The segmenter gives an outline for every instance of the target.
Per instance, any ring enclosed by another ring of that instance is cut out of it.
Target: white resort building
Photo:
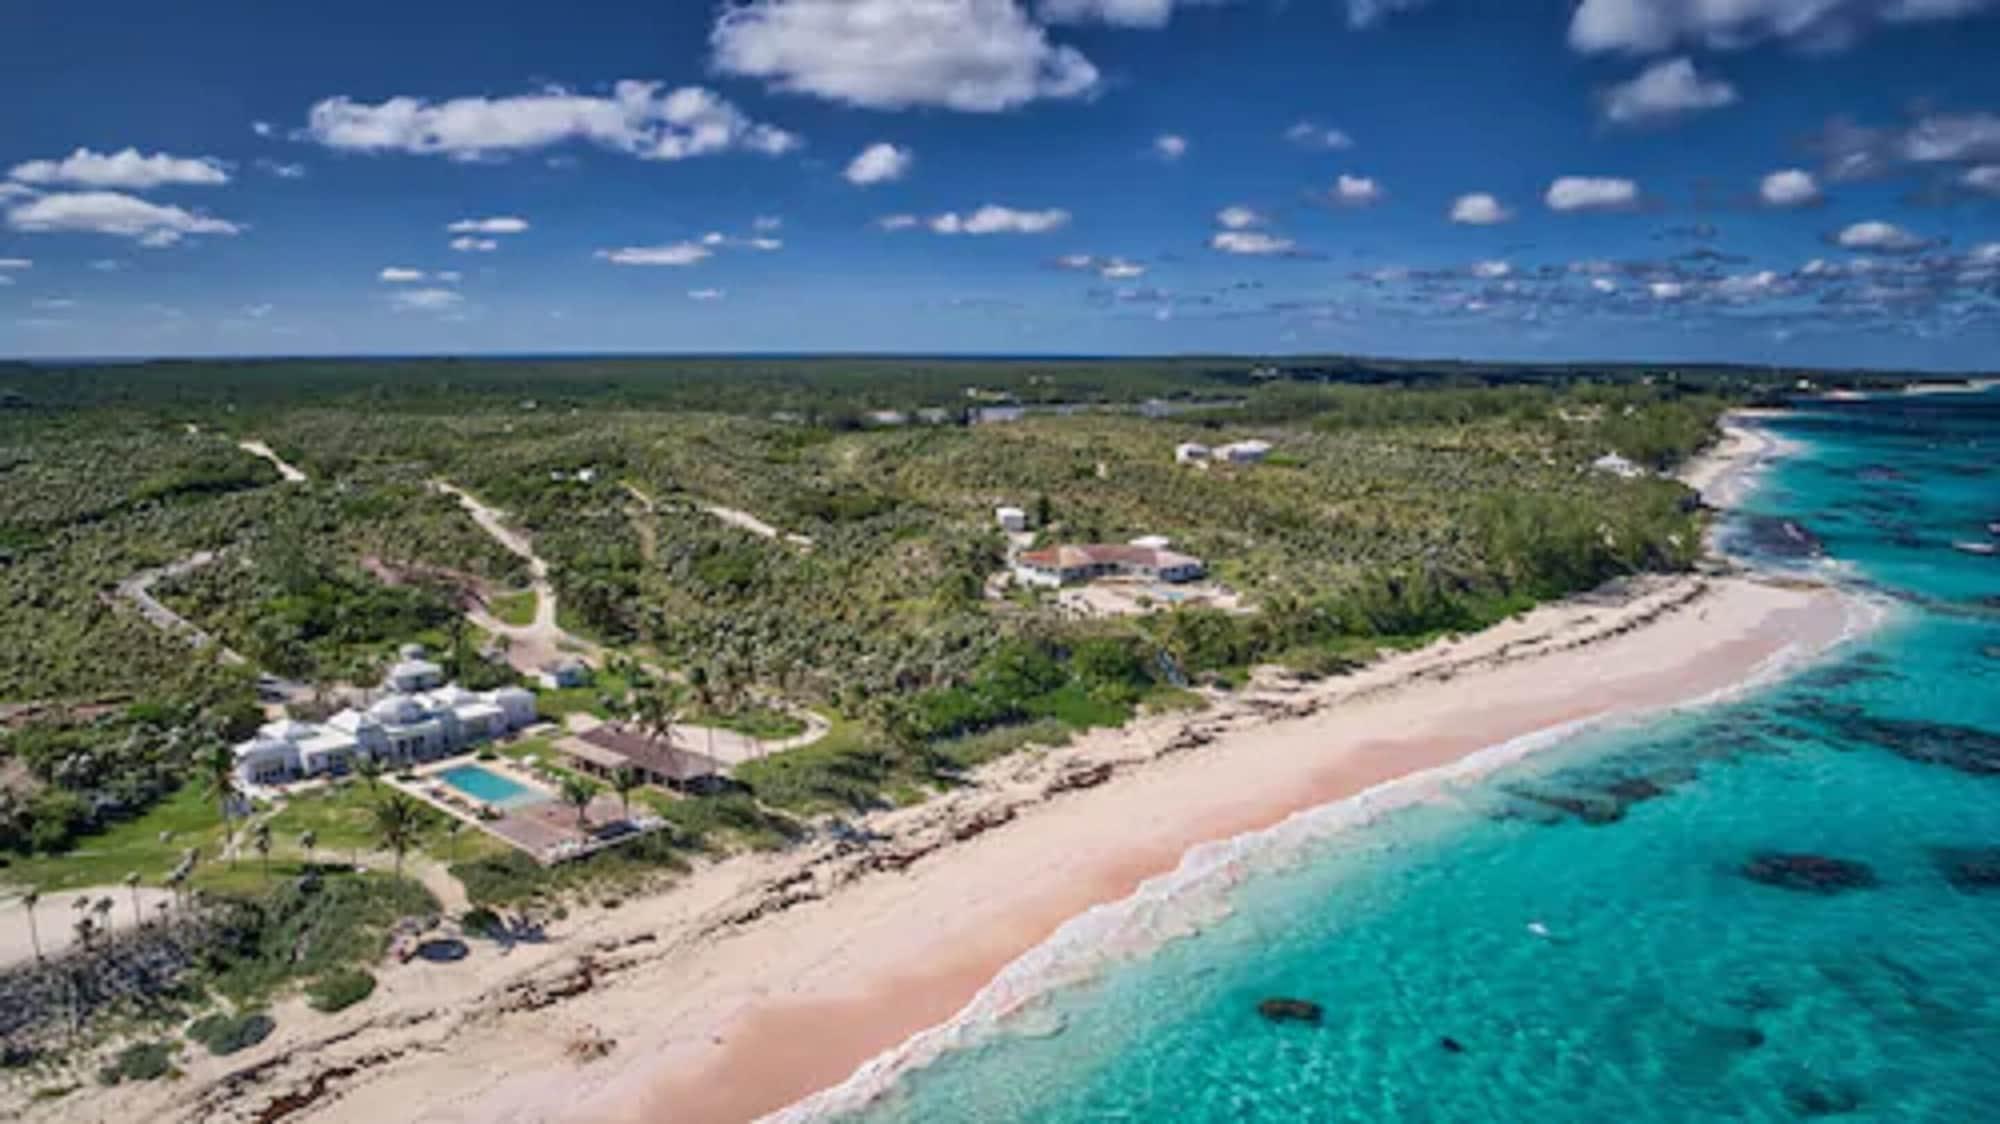
[[[365,709],[346,708],[318,724],[284,719],[265,724],[256,736],[234,747],[237,776],[246,784],[273,784],[309,776],[346,774],[363,757],[392,766],[431,760],[533,724],[537,717],[534,694],[517,686],[476,693],[455,685],[439,685],[440,671],[407,650],[403,661],[390,671],[389,691]],[[409,690],[399,685],[428,677],[429,690]],[[430,670],[421,678],[411,664],[421,664]]]

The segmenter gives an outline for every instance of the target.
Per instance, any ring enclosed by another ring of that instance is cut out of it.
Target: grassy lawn
[[[218,854],[223,833],[218,805],[204,794],[199,784],[189,784],[136,819],[120,823],[97,835],[81,838],[74,849],[64,854],[17,857],[0,871],[0,882],[30,885],[46,891],[117,884],[130,872],[137,872],[145,884],[157,887],[188,847],[200,848],[206,864]]]
[[[631,689],[629,682],[617,674],[600,670],[594,674],[592,683],[580,687],[538,691],[536,697],[538,714],[545,719],[559,722],[570,713],[588,713],[607,720],[616,716],[612,707],[605,705],[606,700],[624,700]]]
[[[728,713],[695,708],[681,714],[681,720],[689,724],[713,726],[760,740],[780,740],[796,736],[804,732],[806,728],[805,722],[789,713],[773,707],[753,704]]]
[[[379,837],[374,825],[374,804],[393,789],[382,785],[373,793],[365,781],[351,780],[339,785],[294,797],[270,821],[275,853],[303,859],[298,837],[308,829],[316,834],[314,857],[319,862],[350,862],[355,852],[379,849]],[[417,849],[441,862],[465,861],[507,848],[504,844],[469,824],[461,826],[454,841],[447,829],[453,819],[425,805],[420,808]]]
[[[532,589],[501,594],[493,598],[489,604],[495,618],[510,626],[523,627],[533,623],[538,601],[537,595]]]

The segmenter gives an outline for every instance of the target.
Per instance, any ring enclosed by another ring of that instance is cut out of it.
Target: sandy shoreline
[[[57,1119],[255,1119],[282,1097],[297,1096],[295,1119],[487,1121],[739,1121],[783,1110],[872,1064],[869,1081],[887,1077],[941,1039],[911,1040],[978,1003],[978,1014],[1005,1009],[1047,982],[1091,969],[1091,958],[1048,962],[1065,951],[1124,952],[1121,941],[1181,923],[1167,894],[1151,912],[1098,909],[1177,869],[1192,848],[1271,827],[1290,816],[1415,776],[1398,798],[1420,797],[1435,775],[1496,746],[1565,724],[1645,714],[1734,689],[1785,661],[1810,658],[1865,624],[1874,609],[1832,589],[1732,575],[1653,578],[1539,609],[1485,632],[1387,659],[1354,676],[1308,685],[1265,678],[1199,713],[1153,716],[1052,752],[996,762],[966,791],[868,820],[884,841],[863,849],[821,843],[792,854],[738,858],[699,870],[673,892],[572,916],[550,944],[448,967],[415,965],[390,971],[367,1012],[328,1018],[280,1010],[280,1033],[252,1056],[190,1060],[190,1081],[73,1097],[30,1112]],[[1735,425],[1715,455],[1690,468],[1689,480],[1714,502],[1746,484],[1774,450],[1767,432]],[[605,1057],[579,1063],[569,1048],[582,1039],[613,1043]],[[1091,938],[1044,944],[1068,922]],[[1033,952],[1035,960],[995,980],[1008,965]]]

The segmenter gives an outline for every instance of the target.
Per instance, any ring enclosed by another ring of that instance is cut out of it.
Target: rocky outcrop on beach
[[[1878,882],[1871,868],[1860,862],[1804,853],[1764,853],[1755,856],[1744,864],[1741,871],[1745,877],[1758,883],[1790,890],[1827,895],[1873,887]]]
[[[1258,1013],[1267,1020],[1275,1023],[1298,1022],[1317,1026],[1322,1023],[1323,1009],[1319,1004],[1303,999],[1284,997],[1274,997],[1261,1000],[1257,1006]]]
[[[1937,848],[1932,851],[1933,860],[1951,885],[1963,892],[1972,893],[2000,891],[2000,846]]]

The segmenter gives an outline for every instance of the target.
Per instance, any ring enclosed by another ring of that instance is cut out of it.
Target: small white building
[[[1023,509],[1013,506],[999,506],[995,510],[996,520],[1002,530],[1009,533],[1024,533],[1028,528],[1028,515]]]
[[[1099,578],[1118,577],[1173,583],[1194,581],[1204,576],[1206,568],[1200,559],[1166,549],[1134,545],[1088,544],[1084,545],[1064,545],[1022,553],[1015,562],[1014,579],[1024,585],[1051,588],[1088,582]]]
[[[1648,474],[1645,469],[1613,451],[1604,455],[1593,461],[1591,466],[1593,470],[1606,473],[1627,479],[1639,478]]]
[[[1208,460],[1212,455],[1212,451],[1209,446],[1194,442],[1185,442],[1175,446],[1175,459],[1177,463],[1183,465],[1196,463]]]
[[[389,670],[385,676],[385,684],[392,690],[400,692],[412,692],[432,689],[444,685],[444,675],[441,667],[425,658],[425,651],[421,645],[407,644],[398,651],[401,657]]]
[[[591,669],[582,661],[573,657],[565,657],[542,667],[536,674],[537,681],[546,689],[563,689],[586,686],[591,680]]]
[[[1220,446],[1213,450],[1213,459],[1219,462],[1240,464],[1261,462],[1266,459],[1273,447],[1269,442],[1258,439],[1251,439]]]

